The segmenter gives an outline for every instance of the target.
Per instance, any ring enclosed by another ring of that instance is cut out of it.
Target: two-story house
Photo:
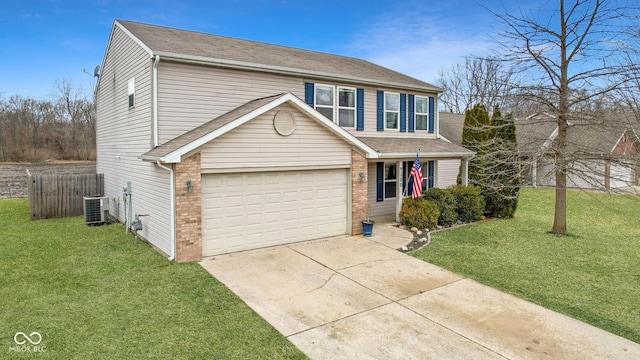
[[[438,87],[363,60],[243,40],[118,20],[113,24],[96,91],[97,113],[97,170],[105,176],[105,195],[110,197],[111,214],[127,225],[138,215],[143,228],[136,233],[161,252],[178,261],[193,261],[212,255],[339,235],[360,233],[363,218],[397,215],[407,187],[407,177],[414,158],[419,154],[425,176],[424,188],[455,184],[459,166],[474,153],[439,138],[437,108]]]

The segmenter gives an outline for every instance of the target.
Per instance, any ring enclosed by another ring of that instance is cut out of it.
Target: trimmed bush
[[[440,214],[438,220],[438,225],[445,226],[449,226],[457,222],[458,216],[456,209],[457,203],[455,195],[451,189],[431,188],[424,193],[424,198],[434,202],[437,204]]]
[[[415,227],[419,229],[431,229],[436,227],[440,213],[437,204],[421,197],[415,199],[409,198],[404,199],[401,211],[399,215],[401,222],[408,227]]]
[[[485,201],[483,195],[482,197],[480,187],[472,185],[465,186],[461,185],[456,185],[452,187],[452,191],[456,197],[457,207],[456,207],[459,219],[464,222],[471,222],[478,221],[483,214],[485,206]]]

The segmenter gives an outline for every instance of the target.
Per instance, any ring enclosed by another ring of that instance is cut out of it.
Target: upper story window
[[[315,89],[314,106],[316,110],[329,119],[343,127],[350,127],[352,128],[356,126],[356,96],[357,92],[355,88],[315,84]]]
[[[400,95],[396,93],[385,93],[384,106],[384,121],[385,129],[398,129],[399,125],[400,98]]]
[[[428,111],[429,113],[428,99],[427,97],[419,96],[415,96],[415,126],[416,130],[428,130]]]
[[[356,89],[354,88],[338,87],[338,125],[345,127],[355,127],[356,115]]]
[[[316,85],[315,94],[315,106],[316,110],[322,114],[330,120],[334,120],[334,87],[325,85]]]
[[[129,108],[134,107],[135,105],[135,78],[131,78],[128,82],[128,104]]]

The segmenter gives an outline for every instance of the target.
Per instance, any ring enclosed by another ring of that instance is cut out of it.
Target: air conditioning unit
[[[109,197],[84,197],[84,211],[85,221],[87,225],[96,224],[100,224],[108,222],[109,204]]]

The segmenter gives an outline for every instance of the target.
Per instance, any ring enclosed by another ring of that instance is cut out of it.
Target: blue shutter
[[[377,94],[377,131],[384,131],[384,91],[378,89]]]
[[[384,163],[382,162],[377,162],[376,176],[377,176],[377,184],[376,190],[377,188],[377,193],[376,202],[380,202],[384,200]]]
[[[435,161],[431,160],[433,161],[428,161],[428,174],[427,188],[429,189],[434,187],[435,167]]]
[[[429,97],[429,104],[428,125],[428,132],[430,133],[434,133],[435,129],[435,98],[433,97]]]
[[[364,89],[360,88],[358,88],[356,94],[356,130],[359,131],[363,131],[364,129]]]
[[[400,120],[399,118],[400,124],[400,132],[406,132],[406,94],[402,93],[400,95]]]
[[[408,131],[411,132],[415,132],[415,95],[410,94],[408,98],[409,98],[409,102],[408,107],[409,111],[408,118]]]
[[[314,107],[314,83],[305,82],[305,101],[309,106]]]

